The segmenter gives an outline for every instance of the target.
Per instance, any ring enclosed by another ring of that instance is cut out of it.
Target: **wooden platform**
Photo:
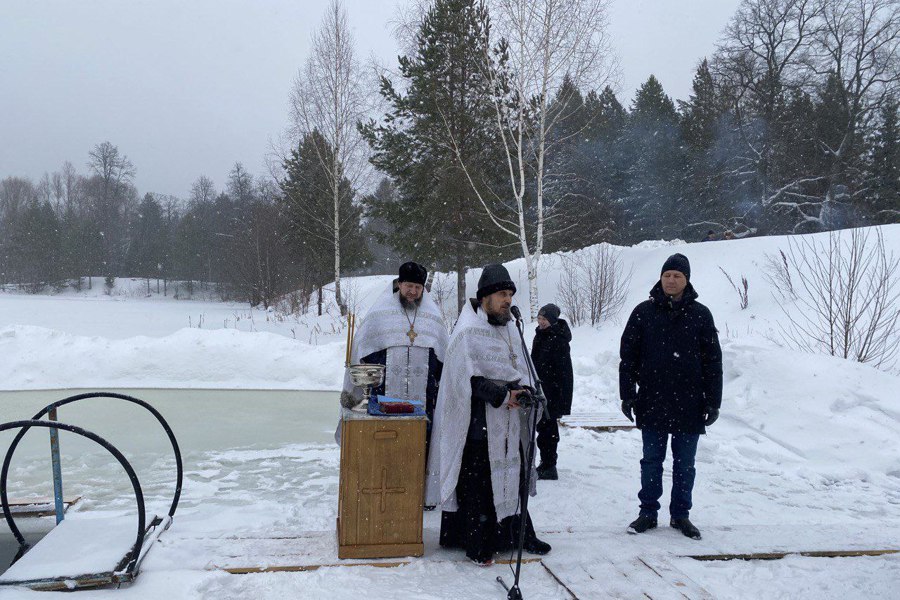
[[[5,572],[0,577],[0,586],[22,586],[41,591],[68,590],[99,587],[129,583],[139,572],[141,562],[160,534],[168,528],[172,521],[170,517],[159,518],[148,516],[148,527],[139,556],[137,568],[130,574],[116,571],[117,566],[132,549],[136,534],[136,516],[95,518],[79,513],[80,518],[70,518],[63,521],[29,550]]]
[[[608,529],[574,526],[555,531],[539,530],[538,535],[554,547],[547,556],[523,555],[525,563],[531,566],[529,577],[545,576],[554,579],[573,599],[618,598],[628,600],[709,600],[713,597],[702,581],[693,579],[680,569],[685,560],[775,559],[793,555],[813,557],[840,556],[868,556],[900,552],[900,528],[881,527],[868,529],[844,525],[786,526],[771,528],[738,525],[725,527],[708,526],[703,528],[704,540],[690,540],[671,528],[664,527],[642,536],[627,535],[623,528]],[[332,531],[309,532],[284,538],[250,537],[202,538],[172,530],[162,537],[153,556],[153,570],[190,569],[219,570],[235,574],[250,574],[280,572],[308,572],[330,567],[401,567],[406,565],[457,564],[463,572],[486,577],[509,573],[504,560],[496,560],[498,571],[487,573],[469,564],[462,551],[438,547],[439,515],[427,514],[424,536],[425,551],[422,557],[395,559],[358,559],[336,560],[337,542]]]
[[[602,432],[621,431],[634,429],[635,425],[630,421],[620,412],[600,412],[596,413],[573,413],[564,417],[560,420],[560,424],[565,427],[576,428],[582,428]]]
[[[26,518],[52,516],[55,515],[55,503],[53,498],[47,497],[35,497],[37,498],[19,499],[10,499],[10,509],[15,518],[22,517]],[[69,496],[63,498],[64,512],[66,511],[81,500],[81,496]]]

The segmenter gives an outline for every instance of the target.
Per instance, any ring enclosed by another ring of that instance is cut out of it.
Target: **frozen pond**
[[[269,467],[265,458],[304,448],[321,448],[327,456],[332,453],[334,430],[338,413],[338,393],[273,390],[220,390],[132,389],[114,391],[140,398],[155,407],[171,425],[182,452],[185,475],[180,510],[189,509],[212,497],[224,505],[251,504],[256,497],[276,496],[279,488],[302,484],[312,474],[323,471],[318,461],[296,460],[290,471]],[[168,439],[155,418],[143,408],[117,399],[98,398],[84,400],[59,408],[59,420],[76,425],[100,435],[121,450],[134,467],[142,485],[149,511],[164,512],[171,500],[175,478],[175,463]],[[100,510],[133,511],[134,502],[129,481],[116,460],[97,444],[61,430],[60,439],[65,496],[83,496],[79,510]],[[13,498],[53,495],[47,430],[32,430],[21,443],[12,462],[9,479],[9,496]],[[0,392],[0,422],[28,419],[49,403],[87,390]],[[0,571],[4,569],[15,544],[5,523],[0,518]],[[28,539],[37,538],[52,526],[51,519],[17,521]],[[0,449],[4,455],[16,432],[1,432]]]
[[[145,401],[158,410],[169,423],[184,453],[246,447],[264,448],[304,442],[321,443],[332,439],[338,411],[337,392],[272,390],[131,389],[127,390],[106,390],[130,395]],[[117,399],[97,398],[84,400],[59,408],[59,420],[83,427],[105,438],[129,456],[129,452],[169,454],[168,442],[162,429],[153,416],[143,408]],[[0,392],[0,422],[29,418],[49,403],[87,390]],[[33,458],[49,453],[47,431],[33,431],[22,443],[16,453],[19,458]],[[100,451],[99,447],[63,432],[62,453],[64,457],[74,457],[85,451]],[[0,448],[6,448],[14,433],[3,432],[0,436]]]

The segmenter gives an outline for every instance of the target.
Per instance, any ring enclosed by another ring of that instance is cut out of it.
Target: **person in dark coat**
[[[573,371],[570,351],[571,331],[566,321],[560,318],[560,310],[555,304],[548,304],[540,309],[538,316],[538,323],[531,353],[535,368],[541,381],[544,394],[548,401],[549,419],[546,414],[537,424],[537,443],[540,453],[540,463],[537,469],[539,479],[550,480],[558,480],[557,465],[559,434],[558,419],[571,413],[573,386]]]
[[[629,533],[642,533],[657,526],[657,515],[662,494],[663,463],[670,436],[673,458],[673,483],[669,508],[672,526],[691,538],[700,539],[700,532],[689,520],[695,474],[695,457],[699,436],[718,418],[722,394],[722,359],[716,327],[709,309],[697,301],[698,295],[690,281],[690,263],[683,254],[673,254],[663,265],[660,279],[650,292],[650,298],[637,306],[632,313],[621,338],[620,391],[623,413],[641,429],[643,445],[641,468],[640,515],[629,527]]]

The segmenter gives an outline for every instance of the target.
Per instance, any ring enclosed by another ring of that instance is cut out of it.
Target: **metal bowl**
[[[377,387],[384,381],[385,369],[385,365],[369,364],[358,364],[349,366],[350,377],[354,386],[363,387]]]

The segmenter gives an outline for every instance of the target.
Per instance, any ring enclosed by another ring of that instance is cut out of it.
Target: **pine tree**
[[[731,138],[732,120],[706,59],[698,67],[694,76],[691,93],[687,102],[679,101],[681,136],[685,143],[686,168],[684,182],[684,202],[691,215],[685,234],[688,239],[701,239],[708,230],[733,230],[742,228],[746,210],[743,206],[746,199],[734,191],[723,186],[729,149],[735,145]]]
[[[692,150],[701,152],[709,150],[715,141],[720,120],[724,111],[723,103],[717,90],[714,79],[710,71],[708,62],[705,58],[698,67],[693,80],[692,92],[687,102],[679,102],[682,115],[681,124],[682,135],[684,140]]]
[[[569,117],[561,121],[553,131],[557,140],[551,148],[546,180],[548,198],[559,203],[557,210],[550,214],[557,222],[554,228],[558,234],[548,237],[548,251],[568,250],[580,248],[603,241],[615,240],[618,218],[615,201],[623,195],[625,166],[622,157],[620,137],[628,115],[608,86],[599,94],[593,90],[583,99],[580,91],[566,79],[551,108],[559,104],[567,97],[571,106]]]
[[[286,222],[285,234],[291,255],[296,262],[304,264],[311,272],[317,287],[333,281],[334,247],[334,205],[330,178],[323,165],[331,165],[331,148],[325,139],[316,129],[302,138],[297,148],[292,150],[291,157],[284,162],[285,177],[280,183],[282,194],[280,201]],[[348,179],[344,178],[340,186],[340,254],[343,269],[352,269],[363,264],[366,257],[365,241],[361,232],[361,207],[353,202],[354,193]]]
[[[900,98],[888,98],[880,112],[880,125],[875,136],[872,161],[873,191],[870,209],[877,223],[892,223],[900,221]]]
[[[629,239],[624,230],[623,202],[628,194],[628,178],[629,156],[627,149],[626,127],[628,120],[627,113],[611,88],[607,85],[599,95],[592,91],[585,100],[585,108],[590,122],[585,132],[582,153],[586,166],[581,170],[591,197],[596,200],[593,224],[602,238],[620,242]]]
[[[677,114],[673,101],[667,96],[658,80],[652,74],[637,92],[633,102],[626,134],[630,163],[628,172],[629,180],[629,191],[625,209],[629,238],[634,241],[679,235],[684,227],[689,209],[681,203],[681,183],[683,176],[684,161]]]
[[[147,193],[142,200],[132,221],[129,234],[130,241],[126,257],[127,273],[132,276],[145,278],[148,296],[150,292],[150,279],[159,276],[162,264],[165,260],[167,237],[161,207],[152,194]]]
[[[501,187],[503,174],[502,151],[498,149],[496,118],[490,100],[492,86],[486,74],[484,61],[490,49],[488,12],[483,2],[476,0],[437,0],[422,19],[417,36],[417,49],[414,55],[400,57],[399,68],[406,92],[399,92],[388,79],[382,79],[381,94],[391,107],[381,123],[370,122],[362,130],[374,152],[372,163],[392,179],[398,190],[398,200],[389,202],[374,201],[369,208],[374,216],[383,218],[391,225],[390,244],[408,259],[457,272],[457,299],[459,308],[465,300],[465,273],[467,265],[488,257],[494,262],[504,255],[496,241],[497,235],[472,188],[469,177],[488,199]]]

